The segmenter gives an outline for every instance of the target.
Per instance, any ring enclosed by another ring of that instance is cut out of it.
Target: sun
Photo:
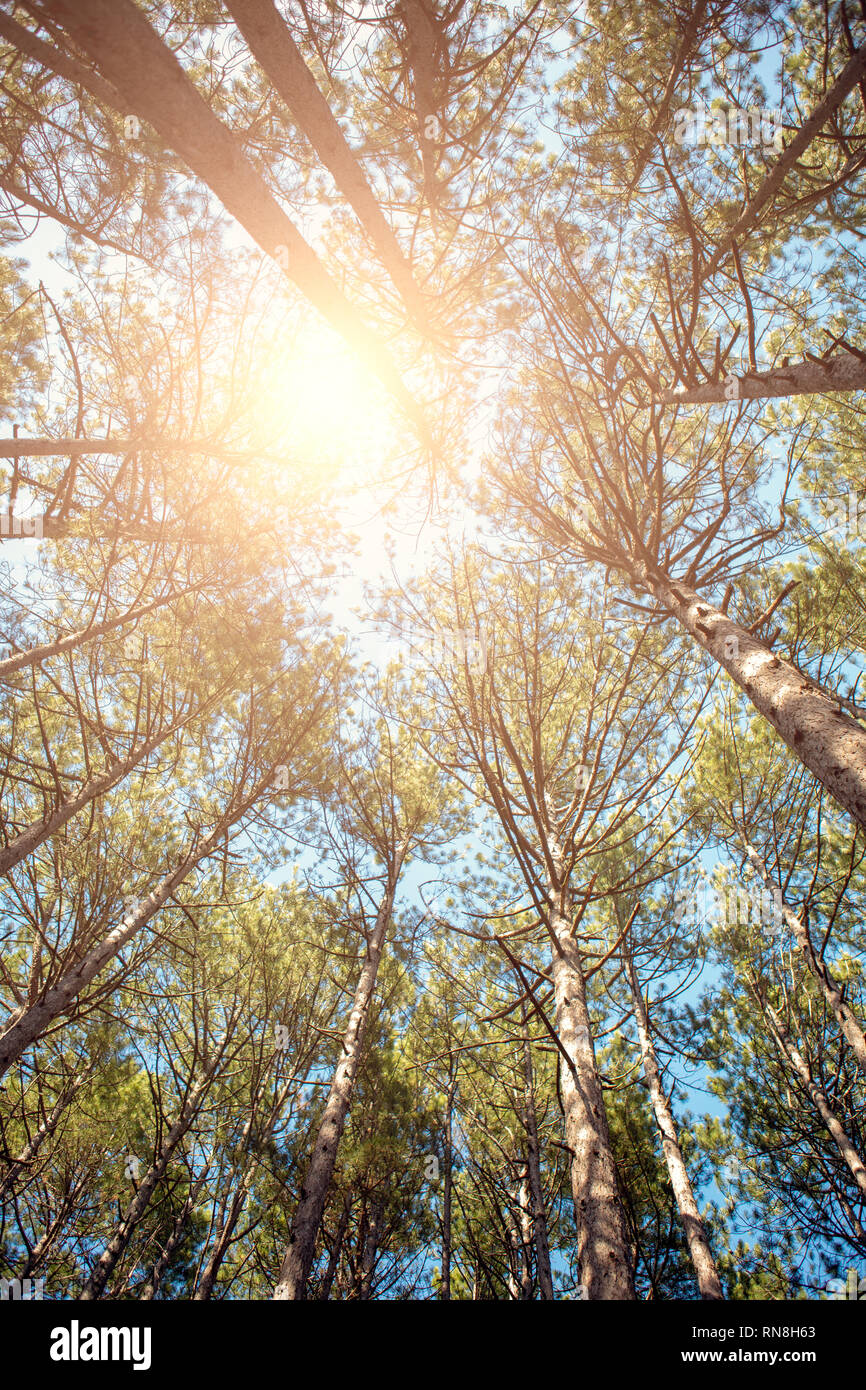
[[[253,390],[246,399],[244,417],[245,446],[261,456],[261,487],[290,507],[300,491],[317,493],[336,526],[357,538],[357,551],[347,563],[357,579],[372,579],[388,570],[394,549],[415,555],[416,543],[411,522],[404,526],[400,517],[407,465],[406,431],[398,407],[363,361],[328,326],[306,323],[303,334],[286,344],[286,335],[276,334],[276,344],[256,355]]]
[[[308,328],[288,352],[269,362],[261,373],[251,412],[250,426],[269,454],[281,448],[327,466],[336,463],[351,473],[372,478],[376,464],[394,443],[396,407],[364,363],[338,336],[324,326]]]

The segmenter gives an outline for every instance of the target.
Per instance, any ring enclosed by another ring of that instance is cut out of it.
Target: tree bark
[[[650,1030],[647,1008],[640,986],[631,951],[625,946],[623,954],[632,996],[634,1014],[643,1064],[655,1117],[662,1139],[663,1151],[681,1222],[685,1232],[702,1300],[720,1300],[724,1298],[721,1282],[711,1250],[705,1226],[696,1202],[678,1138],[674,1117],[664,1089]]]
[[[81,1301],[93,1301],[100,1297],[106,1284],[123,1253],[136,1226],[146,1211],[155,1188],[163,1176],[178,1144],[190,1127],[197,1113],[219,1063],[219,1052],[187,1095],[178,1118],[170,1130],[155,1161],[150,1167],[138,1187],[111,1239],[100,1256],[80,1297]]]
[[[850,352],[841,352],[821,361],[809,361],[762,372],[751,372],[721,381],[683,390],[669,390],[655,398],[666,405],[710,403],[734,404],[742,400],[785,398],[806,394],[866,389],[866,361]]]
[[[579,948],[564,910],[565,902],[553,900],[549,914],[554,942],[552,973],[555,991],[557,1035],[569,1058],[568,1066],[561,1057],[559,1063],[567,1142],[571,1155],[571,1181],[578,1235],[577,1248],[579,1279],[588,1300],[631,1300],[635,1299],[631,1258],[619,1192],[602,1091],[593,1048],[585,982]]]
[[[365,1031],[396,891],[397,872],[389,879],[367,946],[366,958],[356,988],[352,1006],[341,1047],[341,1055],[334,1073],[311,1159],[302,1187],[290,1234],[288,1247],[273,1296],[274,1300],[302,1300],[306,1298],[306,1285],[314,1259],[315,1245],[359,1066]]]
[[[866,1076],[866,1037],[862,1029],[825,961],[816,954],[806,922],[782,899],[782,913],[806,961],[807,966],[833,1013],[862,1073]],[[747,855],[765,884],[770,889],[775,888],[764,863],[753,846],[744,840],[744,845]]]
[[[531,1045],[528,1034],[527,1010],[524,1003],[522,1021],[523,1043],[524,1103],[524,1122],[527,1139],[527,1160],[532,1219],[533,1237],[535,1248],[539,1290],[542,1301],[550,1301],[554,1299],[547,1221],[542,1185]]]
[[[645,584],[664,607],[711,657],[724,668],[795,754],[862,829],[866,829],[866,731],[792,664],[774,655],[766,644],[683,583],[640,566],[636,571],[637,581]]]
[[[825,1091],[813,1078],[810,1067],[795,1045],[781,1017],[764,998],[757,988],[753,986],[753,991],[765,1016],[774,1039],[812,1101],[821,1119],[862,1194],[866,1197],[866,1168],[857,1150],[839,1120]]]
[[[55,19],[119,93],[123,112],[133,112],[149,123],[208,187],[270,257],[281,258],[282,269],[331,324],[361,354],[422,433],[426,432],[422,417],[386,350],[368,329],[242,151],[228,127],[216,116],[176,58],[132,0],[43,0],[37,9]]]

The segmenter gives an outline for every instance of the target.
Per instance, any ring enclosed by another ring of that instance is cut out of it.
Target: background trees
[[[0,13],[3,94],[0,439],[0,782],[2,1278],[44,1277],[50,1298],[634,1299],[817,1296],[864,1251],[862,899],[866,782],[864,743],[862,184],[866,166],[866,29],[860,8],[834,4],[390,3],[286,6],[263,0],[142,5],[129,0],[9,0]]]

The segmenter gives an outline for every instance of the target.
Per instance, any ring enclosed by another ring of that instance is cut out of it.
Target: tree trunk
[[[386,220],[361,167],[284,21],[271,0],[227,0],[227,7],[251,52],[355,212],[413,317],[423,319],[421,297],[393,230]]]
[[[452,1218],[453,1121],[454,1081],[453,1072],[454,1060],[453,1052],[449,1057],[449,1082],[446,1095],[446,1119],[444,1153],[442,1235],[442,1261],[440,1299],[444,1301],[451,1301]]]
[[[163,438],[107,438],[49,437],[31,438],[15,436],[0,438],[0,457],[61,457],[133,454],[141,451],[189,454],[204,454],[222,459],[248,459],[250,454],[223,449],[212,441]]]
[[[230,1199],[227,1211],[220,1227],[217,1237],[193,1294],[193,1301],[208,1301],[211,1297],[220,1267],[231,1242],[231,1238],[246,1201],[249,1184],[256,1165],[254,1160],[245,1169]]]
[[[542,1188],[531,1044],[529,1040],[527,1011],[524,1004],[522,1023],[523,1028],[524,1110],[524,1121],[527,1139],[527,1161],[533,1233],[540,1296],[543,1301],[550,1301],[554,1299],[547,1221]]]
[[[54,835],[71,819],[92,801],[110,791],[188,720],[184,719],[176,722],[158,735],[142,744],[139,749],[122,761],[115,762],[105,771],[89,778],[73,796],[63,801],[47,815],[31,823],[0,849],[0,874],[5,874],[35,851],[44,841]]]
[[[749,201],[700,275],[700,283],[705,282],[715,271],[734,246],[755,229],[762,211],[781,188],[788,174],[838,108],[859,83],[866,69],[866,44],[851,56],[839,76],[782,152],[775,164]]]
[[[371,1201],[369,1219],[367,1224],[361,1262],[360,1300],[369,1301],[372,1290],[372,1282],[379,1245],[384,1205],[381,1198],[373,1197]]]
[[[866,1076],[866,1037],[853,1012],[845,1000],[841,990],[826,963],[816,954],[806,922],[782,899],[782,915],[795,938],[810,971],[838,1022],[842,1033],[849,1045],[861,1072]],[[747,856],[768,889],[779,891],[767,872],[766,866],[754,847],[744,839],[743,843]]]
[[[168,1239],[155,1263],[140,1295],[140,1301],[151,1301],[155,1298],[172,1258],[184,1239],[188,1221],[194,1207],[195,1196],[201,1185],[200,1180],[193,1191],[187,1198],[181,1211],[176,1218]]]
[[[659,402],[671,405],[709,403],[735,404],[741,400],[783,398],[834,391],[848,391],[866,388],[866,361],[849,352],[841,352],[822,361],[809,361],[762,372],[752,372],[692,388],[663,392],[656,398]]]
[[[797,756],[862,829],[866,829],[866,731],[817,688],[794,665],[775,656],[766,644],[680,581],[674,581],[641,567],[636,576],[691,636],[722,666]]]
[[[533,1222],[528,1163],[523,1163],[518,1194],[520,1229],[521,1269],[520,1286],[520,1301],[531,1301],[533,1290],[532,1253],[534,1241]]]
[[[220,120],[188,76],[172,50],[159,37],[144,14],[131,0],[44,0],[39,9],[59,24],[120,94],[114,110],[134,113],[149,123],[249,233],[267,255],[279,258],[282,269],[350,345],[359,351],[412,420],[424,431],[422,417],[384,346],[373,336],[246,156],[230,129]]]
[[[579,1279],[588,1300],[633,1300],[635,1296],[630,1253],[600,1082],[593,1048],[585,982],[579,948],[571,933],[563,902],[552,901],[549,921],[555,941],[551,968],[555,990],[557,1035],[570,1061],[559,1060],[567,1143],[571,1153],[571,1181],[578,1236],[577,1247]]]
[[[343,1245],[350,1218],[351,1203],[347,1194],[344,1198],[337,1230],[319,1296],[320,1301],[328,1301],[335,1276],[338,1268]]]
[[[332,1080],[323,1116],[318,1131],[312,1157],[302,1186],[285,1256],[273,1297],[277,1300],[303,1300],[306,1296],[306,1285],[313,1262],[317,1236],[351,1099],[361,1055],[363,1040],[395,894],[397,876],[396,872],[390,879],[378,911],[374,928],[368,940],[366,958],[357,985],[341,1048],[341,1055]]]
[[[73,1080],[61,1093],[51,1110],[27,1142],[17,1157],[11,1161],[10,1166],[0,1182],[0,1202],[12,1186],[18,1173],[32,1161],[44,1140],[52,1134],[63,1112],[70,1103],[77,1092],[85,1083],[97,1066],[94,1058]]]
[[[114,618],[90,625],[64,637],[33,647],[0,661],[0,680],[25,667],[35,665],[48,658],[80,647],[110,632],[142,618],[176,600],[201,589],[203,584],[195,584],[163,596],[150,603],[128,611]]]
[[[764,998],[758,989],[753,986],[753,991],[766,1018],[771,1032],[781,1052],[785,1056],[813,1103],[821,1119],[862,1194],[866,1197],[866,1167],[835,1113],[828,1097],[822,1087],[813,1079],[810,1067],[795,1045],[781,1017]]]
[[[704,1224],[697,1205],[679,1142],[674,1118],[664,1088],[651,1035],[647,1010],[630,950],[624,946],[623,955],[632,995],[634,1013],[644,1070],[657,1123],[662,1139],[663,1151],[681,1222],[685,1232],[702,1300],[721,1300],[724,1295]]]
[[[178,1144],[188,1130],[194,1119],[219,1063],[219,1053],[186,1097],[179,1116],[169,1132],[155,1162],[151,1165],[138,1187],[111,1239],[100,1256],[84,1290],[79,1297],[83,1302],[99,1299],[136,1226],[146,1211],[155,1188],[161,1179]]]
[[[245,804],[232,815],[224,818],[197,849],[190,851],[175,869],[163,878],[161,882],[136,909],[129,912],[121,924],[105,937],[74,965],[30,1007],[15,1011],[0,1036],[0,1076],[61,1015],[66,1012],[79,995],[125,946],[158,912],[193,868],[225,840],[227,829],[249,803]]]

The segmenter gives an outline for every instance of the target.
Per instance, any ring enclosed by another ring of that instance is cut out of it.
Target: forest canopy
[[[0,473],[0,1297],[61,1300],[812,1301],[866,1297],[866,107],[866,4],[861,0],[511,0],[0,0]]]

